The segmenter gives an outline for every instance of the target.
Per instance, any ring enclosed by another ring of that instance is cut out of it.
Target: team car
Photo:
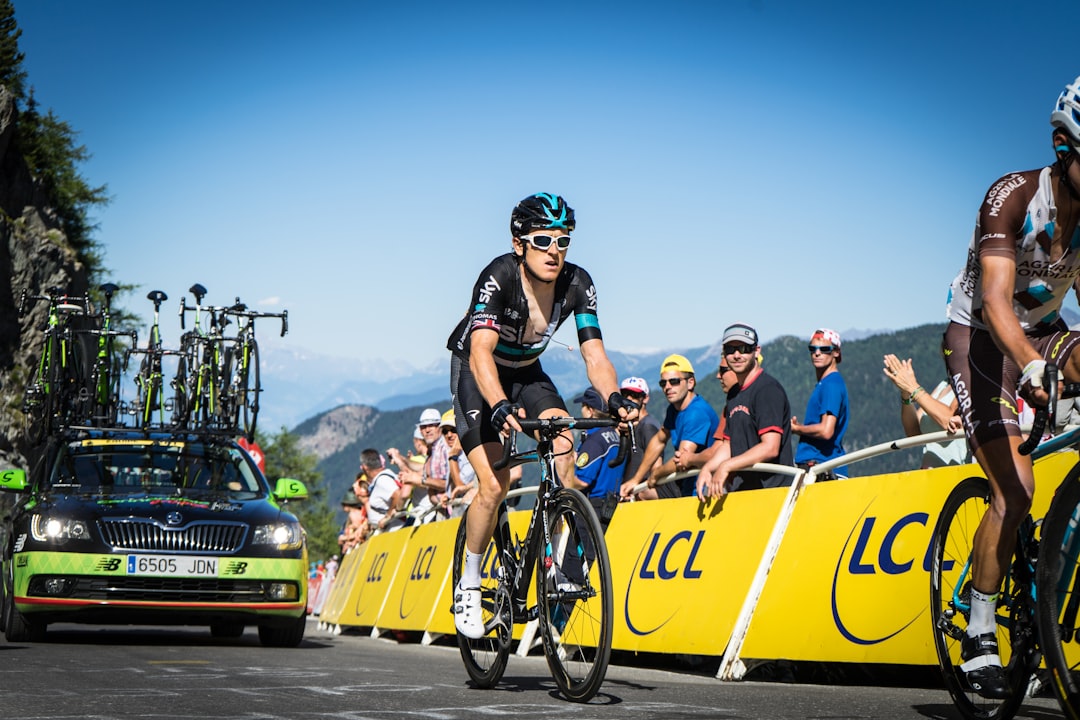
[[[299,480],[280,479],[272,489],[251,456],[232,439],[208,435],[84,429],[50,438],[30,470],[0,471],[0,489],[18,494],[13,510],[5,520],[0,593],[0,622],[8,642],[43,641],[49,622],[156,625],[207,625],[214,637],[239,637],[247,626],[257,626],[262,645],[292,648],[302,641],[306,620],[308,562],[304,531],[287,504],[307,497],[307,490]]]

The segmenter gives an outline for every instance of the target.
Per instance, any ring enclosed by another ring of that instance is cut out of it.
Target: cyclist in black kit
[[[448,340],[451,358],[451,389],[460,442],[478,478],[478,492],[466,515],[467,551],[462,579],[453,593],[456,631],[474,640],[484,634],[480,606],[480,571],[482,556],[492,536],[498,507],[508,491],[509,470],[494,471],[491,464],[502,455],[500,432],[519,429],[517,416],[543,418],[569,415],[559,393],[538,360],[558,327],[574,313],[579,343],[590,383],[606,397],[612,414],[631,420],[636,408],[620,394],[615,370],[606,353],[596,315],[596,292],[588,272],[565,261],[575,223],[573,211],[561,197],[540,192],[519,202],[511,214],[512,252],[497,257],[479,274],[467,313]],[[556,440],[557,468],[560,477],[568,476],[573,460],[573,442],[568,432]]]

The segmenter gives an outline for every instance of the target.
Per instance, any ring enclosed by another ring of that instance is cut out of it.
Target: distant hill
[[[848,452],[903,437],[898,394],[894,386],[882,373],[882,357],[886,352],[912,358],[919,380],[929,388],[944,378],[945,370],[939,351],[944,324],[930,324],[904,330],[881,332],[858,339],[844,340],[840,369],[848,386],[852,415],[845,443]],[[313,451],[319,458],[318,469],[322,471],[331,498],[339,497],[357,473],[359,451],[370,446],[385,452],[387,447],[409,448],[416,421],[423,407],[432,406],[442,411],[451,406],[444,375],[442,393],[433,392],[421,402],[398,408],[378,408],[347,403],[309,418],[294,428],[304,447]],[[801,418],[816,380],[807,353],[807,339],[785,335],[763,345],[764,369],[778,379],[788,392],[793,414]],[[667,402],[655,386],[660,362],[672,350],[641,355],[609,353],[621,376],[640,375],[654,385],[649,411],[662,418]],[[724,402],[715,373],[720,355],[719,342],[710,346],[680,351],[695,365],[699,392],[719,413]],[[563,391],[568,403],[586,384],[580,353],[560,353],[553,349],[544,354],[544,367]],[[913,448],[859,463],[851,467],[852,475],[867,475],[900,471],[918,466],[921,451]]]

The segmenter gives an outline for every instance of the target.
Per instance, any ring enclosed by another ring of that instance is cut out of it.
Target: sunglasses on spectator
[[[746,355],[753,354],[755,350],[755,346],[747,344],[733,344],[723,346],[723,355],[729,355],[739,353]]]
[[[641,392],[630,390],[625,389],[620,391],[623,396],[632,400],[642,400],[647,395]]]
[[[526,235],[522,238],[527,240],[532,247],[541,251],[547,251],[551,246],[554,241],[559,251],[566,251],[569,247],[571,243],[571,239],[570,235],[556,236],[541,234]]]
[[[673,387],[677,387],[682,384],[684,378],[673,378],[669,379],[659,379],[659,387],[664,388],[670,385]]]
[[[444,435],[452,434],[452,433],[456,434],[456,428],[448,426],[441,427],[441,433]]]
[[[717,375],[721,375],[731,370],[732,369],[728,366],[720,365],[718,368]]]
[[[439,423],[434,423],[430,424],[423,424],[418,427],[422,430],[423,430],[431,428],[439,427]]]
[[[826,354],[830,354],[834,352],[835,348],[833,345],[809,345],[808,348],[810,354],[812,355],[818,352]]]

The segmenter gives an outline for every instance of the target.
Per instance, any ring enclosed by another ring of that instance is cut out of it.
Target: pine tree
[[[0,0],[0,85],[5,85],[19,103],[25,99],[25,88],[26,74],[22,67],[24,57],[23,53],[19,51],[18,42],[21,32],[16,23],[13,3],[9,0]]]

